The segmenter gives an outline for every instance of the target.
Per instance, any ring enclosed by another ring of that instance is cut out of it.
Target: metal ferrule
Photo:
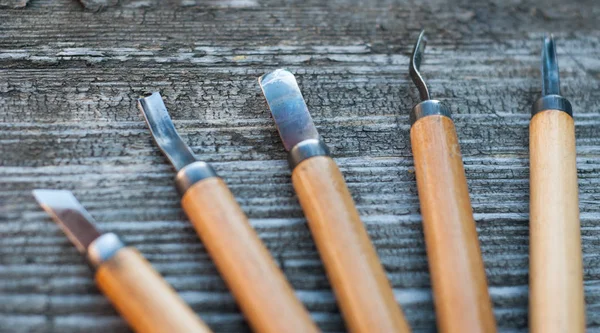
[[[125,245],[116,234],[112,233],[105,233],[96,239],[88,246],[87,251],[87,258],[92,267],[97,268],[103,263],[110,259],[121,249],[125,247]]]
[[[198,161],[187,165],[184,167],[177,173],[175,181],[178,192],[183,196],[188,189],[193,185],[198,182],[207,178],[218,177],[214,169],[207,162]]]
[[[572,117],[572,108],[570,102],[565,98],[559,95],[547,95],[540,98],[533,104],[531,114],[532,112],[532,118],[536,114],[543,111],[550,110],[557,110],[566,112],[570,116]]]
[[[289,152],[288,157],[288,161],[289,165],[292,170],[303,161],[312,157],[319,156],[329,156],[329,149],[322,140],[316,139],[307,139],[296,144]]]
[[[410,122],[411,126],[418,120],[424,117],[432,115],[441,115],[446,117],[451,118],[451,113],[449,109],[443,104],[437,100],[425,100],[414,106],[410,113]]]

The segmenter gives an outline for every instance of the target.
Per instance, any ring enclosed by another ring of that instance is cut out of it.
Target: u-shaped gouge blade
[[[296,297],[293,290],[258,236],[227,186],[208,163],[197,161],[193,154],[177,133],[161,97],[158,92],[138,100],[138,107],[144,115],[155,141],[177,170],[176,185],[182,197],[182,206],[196,231],[253,329],[258,332],[317,332],[318,330],[303,305]]]
[[[139,99],[139,104],[153,137],[158,146],[174,167],[178,171],[190,164],[197,162],[191,150],[183,141],[177,132],[171,120],[163,100],[159,93],[156,92],[144,98]]]

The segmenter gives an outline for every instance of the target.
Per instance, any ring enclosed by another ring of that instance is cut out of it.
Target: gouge
[[[109,299],[119,312],[136,332],[154,332],[158,333],[185,332],[206,333],[211,331],[184,302],[170,285],[154,270],[150,264],[135,248],[126,246],[115,233],[101,233],[94,227],[94,220],[69,191],[55,190],[34,190],[33,194],[41,206],[56,222],[79,251],[86,256],[87,260],[95,270],[95,280],[100,289]]]
[[[409,332],[409,328],[401,310],[394,297],[393,291],[364,226],[342,175],[335,162],[329,155],[327,147],[320,139],[294,76],[286,70],[280,69],[259,78],[259,82],[274,119],[285,148],[289,153],[289,163],[292,170],[292,182],[304,212],[348,328],[351,332]]]
[[[530,328],[532,333],[573,333],[585,331],[585,306],[583,284],[583,271],[578,200],[578,183],[576,162],[575,131],[570,101],[560,95],[558,66],[553,38],[549,36],[543,39],[542,60],[543,96],[533,104],[530,126],[530,244]]]
[[[409,67],[410,76],[417,87],[422,101],[413,108],[410,114],[411,129],[410,134],[419,197],[435,305],[438,329],[442,332],[462,333],[467,332],[477,332],[488,333],[496,331],[495,322],[488,290],[484,267],[470,201],[460,148],[454,124],[449,109],[439,101],[430,99],[429,90],[419,71],[426,42],[422,31],[415,45]]]
[[[159,92],[149,96],[138,100],[138,106],[144,116],[156,143],[177,170],[176,186],[182,196],[182,206],[195,229],[252,328],[257,332],[317,332],[318,330],[303,305],[296,297],[292,288],[249,222],[246,216],[225,184],[209,164],[197,160],[189,148],[183,141],[176,131]]]

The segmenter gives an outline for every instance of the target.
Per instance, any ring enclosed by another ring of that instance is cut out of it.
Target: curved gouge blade
[[[70,191],[62,190],[46,190],[36,189],[32,193],[40,205],[53,219],[60,227],[70,240],[81,253],[85,253],[90,244],[102,234],[93,226],[94,220],[91,216],[73,195]]]
[[[187,165],[197,161],[188,145],[185,144],[177,132],[169,115],[160,93],[154,92],[149,96],[138,99],[138,107],[144,116],[153,137],[155,141],[161,150],[167,157],[176,170],[180,170]]]
[[[319,135],[316,129],[303,97],[293,74],[286,70],[282,69],[278,69],[270,73],[264,75],[259,78],[259,83],[269,106],[285,148],[288,151],[298,143],[308,139],[318,139]]]
[[[422,30],[414,46],[411,56],[409,66],[409,73],[411,78],[413,82],[417,87],[419,91],[420,97],[422,101],[429,100],[430,96],[429,89],[420,72],[420,68],[423,57],[423,55],[427,42],[425,35],[425,30]]]

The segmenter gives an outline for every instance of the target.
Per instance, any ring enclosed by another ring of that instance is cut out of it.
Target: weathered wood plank
[[[0,0],[0,8],[21,8],[26,6],[28,2],[28,0]]]
[[[497,320],[502,331],[527,331],[528,204],[528,127],[530,106],[540,93],[539,64],[540,36],[550,30],[557,36],[563,93],[572,101],[576,118],[588,324],[590,331],[600,331],[600,207],[600,137],[600,63],[597,59],[600,35],[596,25],[600,10],[593,0],[571,2],[503,1],[476,2],[431,0],[426,2],[337,0],[333,1],[120,1],[102,8],[85,8],[77,1],[30,1],[25,8],[0,10],[0,272],[0,331],[75,332],[129,331],[92,283],[90,270],[61,233],[32,200],[31,188],[71,188],[104,229],[118,232],[131,244],[138,247],[214,330],[224,332],[248,331],[232,298],[181,211],[173,184],[173,171],[156,148],[135,105],[135,96],[160,89],[178,128],[199,156],[212,163],[224,178],[320,327],[329,333],[345,330],[291,184],[285,156],[255,78],[272,68],[285,67],[295,72],[318,127],[339,163],[400,301],[415,332],[435,330],[435,323],[408,134],[408,112],[418,97],[407,75],[408,55],[420,28],[428,29],[429,42],[423,70],[435,97],[449,104],[455,116]]]

